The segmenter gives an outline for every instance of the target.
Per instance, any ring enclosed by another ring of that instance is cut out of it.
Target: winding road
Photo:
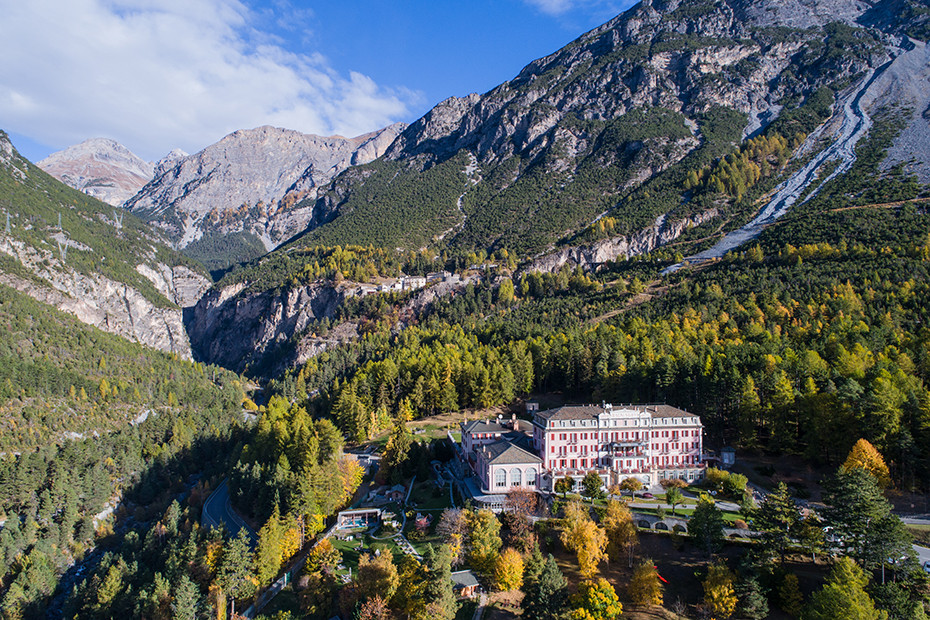
[[[863,98],[878,77],[893,63],[894,58],[877,69],[871,70],[864,76],[856,90],[848,96],[842,110],[833,115],[835,119],[842,113],[842,122],[833,143],[814,157],[804,166],[776,188],[774,196],[760,211],[754,219],[742,227],[727,234],[711,248],[689,257],[663,270],[662,275],[673,273],[690,264],[721,258],[728,252],[759,236],[765,227],[784,215],[798,200],[817,178],[823,166],[828,162],[838,160],[839,164],[801,203],[805,202],[817,194],[824,185],[835,177],[848,171],[856,160],[855,146],[871,127],[872,122],[862,103]],[[821,129],[808,136],[801,148],[801,152],[812,147],[820,139]]]
[[[222,524],[232,536],[236,536],[240,529],[245,528],[254,544],[258,541],[256,534],[248,525],[235,511],[232,507],[228,489],[227,480],[224,480],[208,498],[204,504],[202,512],[202,526],[207,527],[217,527]]]

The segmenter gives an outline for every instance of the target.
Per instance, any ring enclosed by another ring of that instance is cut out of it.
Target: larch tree
[[[524,564],[523,559],[519,552],[512,548],[507,547],[498,557],[495,568],[494,579],[495,586],[501,591],[509,591],[518,589],[523,584],[523,574]]]
[[[500,534],[500,523],[495,514],[489,510],[481,509],[481,510],[469,512],[467,517],[468,529],[467,555],[473,567],[484,576],[489,576],[493,575],[498,553],[502,545]]]
[[[864,439],[859,439],[850,451],[842,467],[847,470],[858,467],[866,470],[873,476],[880,487],[884,489],[890,486],[891,482],[889,470],[881,454],[871,443]]]
[[[587,509],[577,502],[572,502],[565,508],[564,528],[561,533],[560,538],[565,547],[576,554],[579,566],[579,571],[583,578],[589,579],[596,575],[600,561],[606,557],[607,536],[604,530],[596,525],[588,514]]]
[[[614,620],[622,614],[622,606],[612,585],[605,578],[601,578],[596,581],[590,580],[582,582],[579,586],[578,592],[570,598],[571,611],[569,617],[573,620]]]
[[[638,541],[638,531],[631,512],[626,504],[618,501],[608,501],[602,523],[606,532],[608,541],[607,552],[609,558],[613,561],[619,561],[625,553],[630,567],[632,567],[633,549]]]
[[[662,605],[663,599],[663,588],[656,568],[652,560],[647,558],[642,561],[635,569],[628,588],[628,592],[631,600],[638,605]]]
[[[724,562],[719,561],[709,567],[707,578],[703,581],[704,597],[704,604],[714,617],[723,618],[729,618],[734,612],[738,602],[734,587],[734,575]]]
[[[840,557],[834,566],[822,589],[814,593],[804,615],[804,620],[835,620],[840,618],[852,620],[886,620],[889,614],[875,608],[874,603],[865,590],[869,580],[865,572],[849,557]]]

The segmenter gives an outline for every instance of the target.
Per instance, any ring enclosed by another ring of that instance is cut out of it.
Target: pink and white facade
[[[545,474],[540,481],[539,488],[551,490],[555,480],[567,476],[578,480],[590,471],[598,471],[607,487],[629,477],[637,477],[645,486],[654,486],[663,478],[679,478],[690,482],[703,477],[704,469],[701,456],[703,428],[699,417],[677,408],[666,405],[628,405],[615,407],[609,404],[604,405],[566,406],[535,413],[533,421],[533,442],[535,450],[540,457]]]

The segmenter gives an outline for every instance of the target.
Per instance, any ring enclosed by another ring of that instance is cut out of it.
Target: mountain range
[[[762,197],[792,169],[791,156],[819,152],[840,130],[844,107],[862,99],[870,116],[902,125],[887,153],[885,168],[899,166],[926,182],[930,177],[930,136],[925,110],[930,107],[926,45],[918,39],[927,27],[917,4],[902,0],[871,5],[853,0],[680,2],[646,0],[548,56],[529,63],[515,78],[482,95],[446,99],[409,126],[398,124],[355,138],[321,137],[268,126],[234,132],[192,156],[177,152],[152,165],[111,140],[94,139],[48,157],[40,165],[75,188],[116,203],[148,223],[146,238],[184,252],[211,270],[223,270],[248,260],[257,260],[256,274],[279,254],[313,246],[362,245],[456,255],[480,251],[533,259],[526,269],[554,271],[567,264],[590,268],[616,258],[646,252],[667,243],[737,228],[752,217]],[[232,289],[220,281],[209,311],[190,312],[189,321],[208,321],[210,330],[235,330],[235,325],[217,325],[213,317],[238,315],[222,310],[222,304],[248,305],[255,288],[241,285],[241,276]],[[146,274],[172,296],[165,272],[177,267],[140,261],[134,275]],[[267,319],[288,322],[301,303],[291,310]],[[317,287],[296,295],[312,303]],[[20,157],[10,170],[32,170]],[[274,325],[259,329],[286,338]],[[271,308],[254,308],[255,316],[264,316]],[[207,328],[188,324],[196,334]]]

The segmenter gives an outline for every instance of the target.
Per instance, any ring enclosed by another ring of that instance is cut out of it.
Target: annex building
[[[570,475],[578,483],[591,470],[599,474],[606,488],[632,476],[648,487],[656,485],[663,478],[677,478],[690,482],[703,478],[703,426],[698,416],[669,405],[572,405],[534,412],[531,423],[513,418],[509,421],[473,421],[461,424],[461,457],[471,468],[480,483],[482,494],[504,495],[510,487],[519,486],[551,492],[556,480]]]

